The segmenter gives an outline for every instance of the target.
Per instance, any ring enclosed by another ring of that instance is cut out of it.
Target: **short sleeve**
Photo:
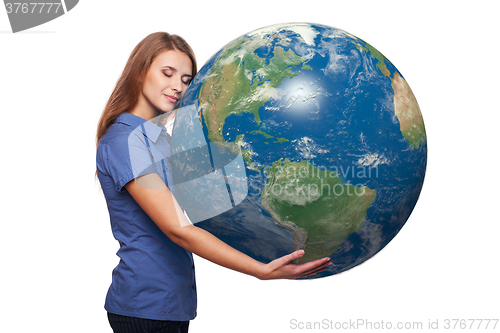
[[[110,140],[98,148],[97,159],[97,168],[105,174],[111,177],[115,185],[117,191],[119,191],[130,181],[143,175],[156,172],[150,151],[142,134],[138,135],[137,131],[133,131],[128,135],[119,135]]]

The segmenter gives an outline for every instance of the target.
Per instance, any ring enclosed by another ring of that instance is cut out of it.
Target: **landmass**
[[[274,137],[262,131],[258,130],[255,130],[250,132],[252,134],[256,133],[254,134],[260,134],[266,137],[267,138],[274,138]]]
[[[358,48],[360,51],[364,51],[370,54],[380,62],[376,64],[376,65],[382,73],[384,75],[388,77],[390,77],[391,74],[384,61],[388,61],[387,58],[376,49],[369,44],[365,42],[366,47],[363,46],[357,43],[353,42]]]
[[[261,106],[268,102],[275,92],[275,87],[281,84],[282,80],[286,78],[292,78],[300,74],[300,70],[308,70],[312,68],[305,64],[305,60],[290,49],[285,50],[281,45],[275,45],[272,51],[274,55],[267,60],[256,55],[254,51],[268,42],[266,38],[251,39],[245,36],[234,41],[227,46],[213,65],[210,73],[200,89],[199,99],[203,112],[204,119],[208,130],[208,138],[216,144],[225,142],[222,131],[227,117],[233,114],[239,115],[246,112],[253,114],[256,122],[260,124],[260,117],[258,111]]]
[[[320,170],[307,161],[295,162],[281,159],[272,163],[271,167],[266,169],[268,176],[268,181],[261,194],[262,199],[261,203],[268,211],[278,225],[291,231],[294,236],[294,249],[305,249],[305,255],[296,262],[301,263],[332,255],[343,243],[346,237],[360,229],[365,222],[367,210],[376,197],[376,191],[365,186],[358,186],[342,183],[337,174],[329,170]]]
[[[400,129],[403,135],[414,148],[416,148],[421,144],[423,140],[426,140],[426,133],[421,112],[415,97],[405,79],[395,72],[391,81],[392,88],[394,89],[394,105],[396,116],[398,117],[400,124]]]
[[[275,137],[268,134],[262,131],[258,130],[256,130],[249,132],[252,134],[260,134],[266,137],[266,139],[271,139],[275,138],[276,140],[275,143],[281,143],[288,142],[289,140],[285,138],[276,138]]]
[[[244,138],[244,134],[241,134],[236,137],[236,139],[234,143],[228,143],[228,145],[232,148],[231,152],[236,155],[241,154],[242,158],[246,161],[247,165],[252,165],[252,159],[253,153],[251,149],[241,149],[244,148],[245,144],[243,140]]]
[[[415,97],[405,79],[396,71],[392,74],[387,67],[386,62],[390,62],[386,57],[373,47],[367,43],[365,43],[366,47],[356,43],[354,43],[357,47],[369,53],[379,61],[376,66],[378,67],[382,74],[390,78],[392,87],[394,91],[394,104],[395,114],[400,123],[400,129],[402,134],[411,146],[416,149],[426,138],[426,133],[422,115]]]

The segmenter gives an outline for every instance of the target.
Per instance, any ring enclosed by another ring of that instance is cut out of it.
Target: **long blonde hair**
[[[157,32],[149,35],[145,38],[134,48],[116,85],[103,111],[98,124],[96,138],[96,145],[117,117],[122,113],[132,109],[137,104],[142,85],[141,80],[146,74],[156,56],[162,52],[168,50],[177,50],[185,53],[192,60],[192,76],[194,77],[197,72],[197,66],[194,52],[187,42],[181,37],[177,35],[171,35],[165,32]]]

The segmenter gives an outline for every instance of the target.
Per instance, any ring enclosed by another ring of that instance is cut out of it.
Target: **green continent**
[[[255,49],[267,44],[267,39],[242,37],[228,45],[213,65],[210,73],[200,89],[199,101],[202,108],[209,139],[216,144],[225,142],[222,131],[226,118],[232,114],[239,115],[246,112],[254,115],[257,124],[261,122],[258,110],[263,105],[273,96],[275,87],[281,84],[282,80],[286,78],[291,78],[297,75],[299,70],[307,69],[311,70],[310,66],[304,64],[305,60],[290,49],[285,51],[283,47],[276,45],[273,50],[274,56],[269,59],[270,63],[266,64],[266,60],[254,54]]]
[[[346,237],[360,229],[366,218],[366,213],[376,196],[376,191],[365,186],[361,187],[342,183],[337,174],[328,170],[322,171],[306,161],[298,162],[292,162],[281,159],[272,163],[271,167],[266,170],[268,174],[268,182],[262,192],[262,204],[270,213],[275,220],[277,224],[293,232],[295,242],[295,249],[305,249],[305,255],[298,262],[306,262],[329,256],[341,246]]]

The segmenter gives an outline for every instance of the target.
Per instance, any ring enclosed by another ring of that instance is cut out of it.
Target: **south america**
[[[281,159],[272,163],[271,167],[266,169],[268,176],[268,181],[262,192],[262,205],[270,214],[278,225],[291,231],[294,237],[294,250],[304,249],[306,254],[295,263],[307,262],[332,255],[344,242],[347,237],[361,228],[366,220],[366,212],[376,198],[376,191],[365,186],[357,186],[343,183],[335,172],[327,170],[321,170],[307,161],[295,162]]]

